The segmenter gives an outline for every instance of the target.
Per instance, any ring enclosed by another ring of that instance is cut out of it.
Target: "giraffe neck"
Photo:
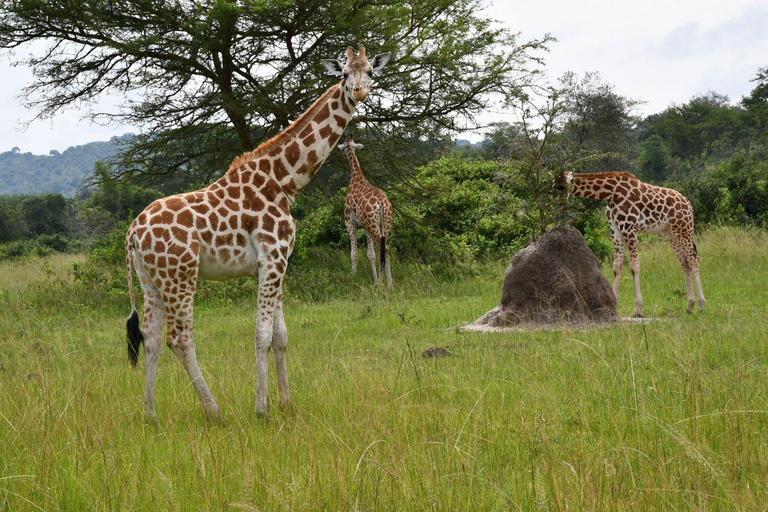
[[[345,147],[345,152],[349,162],[351,170],[351,176],[350,185],[367,182],[362,172],[360,165],[353,147],[348,144]]]
[[[577,197],[602,200],[609,202],[613,202],[619,196],[624,196],[634,184],[630,183],[638,181],[634,176],[628,173],[620,172],[606,172],[604,173],[595,173],[573,174],[570,193]]]
[[[271,177],[279,185],[290,203],[309,182],[333,150],[352,116],[356,106],[356,100],[347,91],[343,82],[332,86],[306,111],[286,129],[251,152],[246,153],[235,159],[228,172],[223,178],[231,182],[248,182],[254,179],[246,174],[252,171]]]

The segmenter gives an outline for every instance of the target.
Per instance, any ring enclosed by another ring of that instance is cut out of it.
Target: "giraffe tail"
[[[378,208],[379,221],[380,243],[380,272],[384,272],[385,267],[386,263],[386,244],[387,238],[384,232],[383,206],[379,203]]]
[[[126,255],[127,277],[131,308],[131,313],[126,323],[128,356],[131,365],[135,367],[138,361],[138,355],[140,346],[143,342],[144,338],[139,325],[139,316],[135,304],[135,293],[133,283],[132,261],[133,259],[133,240],[134,234],[133,229],[129,229],[126,238],[126,243],[125,247]]]

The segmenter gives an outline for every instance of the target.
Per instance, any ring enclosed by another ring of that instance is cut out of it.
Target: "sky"
[[[509,0],[495,0],[484,13],[520,35],[521,40],[538,39],[549,33],[557,39],[545,57],[547,72],[553,81],[570,70],[582,76],[585,72],[598,71],[606,82],[612,84],[617,94],[646,102],[638,108],[637,115],[647,115],[661,111],[674,103],[683,104],[694,96],[712,91],[727,95],[734,102],[751,91],[757,70],[768,65],[768,2],[751,0],[649,0],[628,2],[624,0],[547,0],[536,2],[513,2]],[[17,147],[23,152],[46,155],[51,150],[63,151],[71,146],[80,145],[137,130],[129,126],[100,126],[83,119],[82,113],[70,109],[49,120],[33,121],[34,113],[21,106],[19,96],[23,87],[31,81],[31,70],[21,67],[12,67],[7,56],[0,59],[0,103],[3,112],[0,121],[0,153]],[[481,116],[483,122],[511,119],[501,112],[493,111]],[[123,99],[118,96],[105,99],[103,108],[117,108]]]

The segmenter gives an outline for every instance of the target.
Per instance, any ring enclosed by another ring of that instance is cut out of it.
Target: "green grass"
[[[706,509],[710,510],[761,509],[768,501],[768,329],[766,325],[768,238],[764,232],[717,229],[698,237],[708,313],[687,315],[683,275],[670,248],[656,238],[642,241],[640,256],[645,314],[665,320],[646,324],[624,324],[588,331],[567,330],[481,334],[456,329],[497,305],[505,262],[483,265],[467,277],[446,281],[431,277],[403,279],[393,267],[397,287],[392,293],[357,284],[342,299],[306,302],[291,298],[286,307],[290,342],[288,368],[295,408],[285,412],[274,406],[268,421],[255,416],[254,306],[247,301],[198,303],[195,332],[199,362],[223,414],[223,424],[207,426],[188,378],[170,351],[165,351],[158,370],[157,427],[142,418],[143,369],[131,370],[127,364],[123,321],[128,312],[127,294],[122,307],[69,297],[55,270],[44,273],[21,294],[4,294],[0,316],[0,510],[313,510]],[[628,271],[622,282],[620,309],[625,316],[633,312],[632,282]],[[454,357],[423,360],[418,354],[432,346],[448,346]],[[270,399],[276,404],[275,370],[271,368]]]

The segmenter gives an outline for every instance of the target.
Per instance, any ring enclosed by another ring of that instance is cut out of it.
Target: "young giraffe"
[[[132,312],[127,322],[129,358],[136,365],[140,343],[144,343],[146,368],[145,413],[151,419],[155,418],[155,377],[164,323],[167,327],[166,342],[179,359],[190,377],[208,418],[216,418],[219,410],[198,366],[193,340],[193,301],[198,278],[222,280],[245,276],[257,276],[259,281],[255,342],[257,366],[256,412],[260,415],[268,414],[267,359],[270,347],[274,346],[280,404],[287,405],[290,399],[285,358],[287,339],[282,300],[282,281],[293,246],[296,225],[290,213],[291,204],[329,155],[351,118],[357,103],[366,99],[373,72],[381,70],[390,58],[388,53],[377,55],[369,63],[362,45],[357,56],[348,47],[346,66],[334,59],[322,60],[329,73],[344,79],[331,87],[289,127],[254,150],[236,158],[225,175],[213,184],[200,190],[159,199],[146,208],[131,224],[126,237],[126,260]],[[131,266],[133,262],[143,290],[145,313],[141,331],[134,301]]]
[[[357,237],[357,228],[362,226],[366,232],[367,242],[367,255],[370,260],[374,284],[379,282],[377,273],[374,246],[376,241],[380,241],[380,271],[386,275],[387,285],[392,288],[392,282],[388,255],[387,242],[392,219],[392,207],[385,193],[380,189],[371,185],[364,177],[354,150],[364,147],[354,142],[352,137],[348,136],[339,147],[347,156],[351,169],[351,180],[345,200],[345,224],[351,241],[351,252],[352,272],[356,273],[358,256]]]
[[[694,220],[692,207],[688,199],[677,191],[644,183],[631,174],[624,172],[613,172],[576,174],[564,171],[555,178],[553,185],[556,189],[567,190],[575,196],[607,201],[606,215],[611,226],[615,251],[613,293],[618,297],[620,279],[623,262],[623,250],[625,244],[629,253],[630,268],[633,275],[635,294],[635,315],[641,317],[642,302],[639,279],[639,266],[637,254],[637,233],[660,233],[666,238],[676,253],[685,275],[689,314],[693,311],[695,303],[692,275],[698,292],[699,309],[704,312],[706,302],[701,285],[699,273],[699,259],[693,238],[694,230]]]

